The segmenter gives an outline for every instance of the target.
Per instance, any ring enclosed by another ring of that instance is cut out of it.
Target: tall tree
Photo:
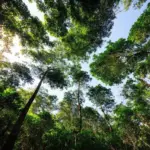
[[[72,68],[71,69],[72,73],[71,71],[73,82],[77,87],[77,92],[76,90],[77,96],[78,107],[79,119],[80,120],[79,123],[80,121],[79,126],[79,131],[81,131],[82,127],[82,110],[83,96],[82,87],[88,86],[87,85],[87,84],[91,79],[87,72],[83,71],[77,66],[76,68],[76,66]]]
[[[40,81],[37,86],[34,92],[31,96],[24,108],[22,110],[15,124],[14,125],[10,134],[7,141],[6,142],[3,147],[3,149],[9,149],[7,150],[11,149],[10,150],[14,147],[15,142],[20,131],[20,129],[22,125],[28,111],[36,96],[39,90],[44,79],[49,83],[51,87],[58,87],[63,88],[61,87],[66,86],[66,81],[64,79],[63,73],[62,75],[60,71],[61,70],[49,68],[43,73],[41,80],[40,78]]]
[[[80,124],[76,122],[78,121],[77,119],[78,115],[77,98],[77,92],[73,91],[69,91],[64,93],[64,97],[62,101],[60,102],[59,111],[58,115],[57,115],[59,120],[62,121],[62,125],[67,129],[74,130],[78,130],[78,125],[76,124]]]
[[[129,79],[124,86],[122,94],[126,99],[126,105],[121,104],[116,107],[114,111],[115,115],[114,117],[115,123],[114,125],[116,129],[117,128],[119,135],[122,140],[125,145],[126,143],[126,147],[134,149],[148,149],[150,148],[149,141],[149,134],[147,134],[149,130],[149,110],[150,112],[149,105],[150,105],[149,100],[149,93],[150,89],[143,82],[131,79]]]
[[[88,106],[84,107],[82,111],[83,119],[83,125],[84,131],[86,129],[90,129],[94,132],[96,133],[98,130],[100,123],[102,117],[101,116],[98,112],[98,111],[91,107],[86,107]]]
[[[89,100],[93,102],[96,106],[100,108],[100,109],[103,114],[107,124],[110,128],[111,131],[112,129],[112,128],[108,118],[107,113],[108,112],[113,108],[114,104],[114,100],[111,92],[110,89],[105,89],[107,88],[100,86],[102,85],[98,85],[95,87],[90,87],[90,88],[87,94],[89,98]]]

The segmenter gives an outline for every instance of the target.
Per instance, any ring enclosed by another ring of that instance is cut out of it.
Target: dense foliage
[[[126,10],[133,4],[139,8],[146,0],[88,0],[86,2],[83,0],[28,0],[32,3],[36,3],[39,12],[43,13],[44,19],[43,23],[38,17],[32,16],[24,0],[0,0],[0,27],[3,32],[0,42],[4,43],[0,51],[0,149],[5,150],[51,150],[146,150],[150,150],[150,85],[149,81],[150,69],[149,70],[150,60],[149,52],[150,46],[150,4],[148,4],[146,9],[134,24],[131,29],[127,39],[122,38],[115,42],[109,42],[104,52],[94,56],[93,61],[90,66],[92,76],[103,82],[102,86],[99,82],[95,87],[89,83],[92,79],[88,72],[81,67],[84,60],[87,60],[91,53],[96,51],[97,47],[102,45],[104,39],[110,35],[111,30],[115,16],[115,10],[123,3]],[[20,55],[30,59],[22,62],[8,60],[5,54],[11,51],[12,44],[16,36],[19,38],[22,49]],[[124,101],[118,104],[116,102],[112,92],[106,85],[119,84],[123,82],[122,94]],[[64,89],[64,96],[58,101],[59,90],[56,95],[52,94],[54,89]],[[84,106],[88,100],[94,105]],[[31,86],[35,84],[35,89]],[[52,35],[54,39],[51,42]]]

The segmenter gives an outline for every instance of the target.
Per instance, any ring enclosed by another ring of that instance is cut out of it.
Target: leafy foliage
[[[51,34],[56,37],[60,37],[62,44],[64,44],[65,48],[68,53],[68,55],[72,55],[73,54],[79,57],[83,58],[87,54],[92,52],[96,50],[96,47],[101,45],[104,37],[108,37],[113,24],[112,20],[116,17],[115,16],[113,9],[117,6],[117,2],[116,0],[110,1],[103,1],[103,0],[91,2],[93,1],[89,0],[87,1],[89,2],[79,1],[68,1],[70,0],[65,1],[59,0],[61,1],[55,1],[53,0],[49,2],[45,0],[44,1],[34,0],[36,2],[38,9],[44,13],[45,24],[46,28],[50,33]]]
[[[130,74],[133,73],[137,77],[143,76],[144,73],[146,75],[149,71],[149,69],[146,69],[146,67],[149,61],[149,42],[142,46],[137,45],[130,41],[124,39],[120,39],[114,43],[109,43],[109,44],[106,48],[107,50],[103,53],[98,56],[95,56],[94,61],[95,62],[92,62],[90,66],[91,68],[91,73],[97,78],[110,85],[114,84],[114,83],[118,84]]]
[[[150,35],[149,31],[150,33],[150,4],[148,4],[147,8],[144,12],[138,19],[134,24],[131,29],[129,35],[128,39],[133,41],[134,42],[139,44],[143,43],[147,41],[148,38],[149,40]]]
[[[32,83],[33,79],[31,75],[31,72],[28,66],[24,65],[25,64],[16,63],[2,62],[1,65],[0,71],[1,69],[0,77],[3,82],[7,82],[4,84],[8,85],[7,84],[11,86],[19,86],[20,84],[20,82],[21,80],[25,82],[25,83],[29,82],[27,83]]]
[[[132,53],[133,46],[132,42],[128,41],[127,41],[124,39],[120,39],[114,43],[110,42],[106,48],[106,51],[105,51],[101,54],[99,56],[95,56],[94,58],[94,62],[92,62],[90,66],[92,75],[106,83],[111,85],[114,83],[118,83],[127,76],[130,72],[130,66],[132,69],[135,63],[131,60],[133,59],[128,59],[128,55],[132,57]],[[129,61],[132,62],[129,66]]]
[[[102,85],[98,85],[95,87],[91,87],[88,92],[89,100],[90,100],[99,107],[103,109],[104,110],[108,110],[113,106],[114,102],[114,100],[112,94],[110,90],[105,88],[105,87],[100,86]]]
[[[109,36],[113,23],[112,21],[115,17],[114,11],[118,4],[119,0],[94,0],[87,0],[86,2],[83,0],[28,0],[36,3],[38,8],[44,15],[44,24],[37,18],[32,16],[24,2],[17,0],[2,0],[0,3],[0,23],[5,29],[6,36],[4,50],[0,52],[0,145],[0,149],[5,150],[31,150],[35,149],[42,150],[47,150],[51,149],[58,150],[150,150],[150,92],[149,75],[150,71],[149,66],[150,62],[149,51],[150,47],[149,36],[149,4],[145,11],[135,23],[132,28],[129,35],[128,40],[122,38],[115,42],[109,42],[104,52],[94,57],[94,61],[90,65],[92,75],[98,79],[109,85],[118,84],[124,80],[123,89],[121,93],[125,100],[115,106],[115,100],[110,88],[103,86],[98,83],[97,86],[89,86],[91,79],[90,75],[80,67],[81,59],[85,59],[88,55],[96,50],[97,46],[101,45],[105,37]],[[23,48],[23,53],[33,60],[29,63],[11,63],[3,57],[3,53],[8,51],[12,43],[12,37],[16,34],[20,36]],[[48,84],[51,89],[63,88],[72,85],[71,89],[66,89],[63,97],[59,102],[57,98],[59,92],[55,95],[46,89]],[[127,10],[131,4],[135,4],[139,6],[147,0],[123,0]],[[36,77],[41,78],[35,89],[25,89],[26,84],[31,85]],[[55,45],[52,44],[49,39],[49,34],[56,37]],[[85,106],[84,103],[89,99],[96,107]],[[46,83],[46,88],[41,86],[43,82]],[[54,46],[50,50],[47,46]]]
[[[50,85],[50,86],[54,88],[54,87],[58,87],[62,88],[66,86],[67,86],[67,82],[66,82],[64,74],[60,71],[62,70],[56,69],[50,69],[50,71],[49,69],[45,79],[47,81],[44,81]]]
[[[148,0],[122,0],[123,5],[124,3],[124,7],[127,11],[132,4],[135,8],[140,8],[143,4],[144,3]]]
[[[50,41],[48,36],[43,25],[40,20],[36,17],[33,17],[30,13],[27,6],[26,5],[22,0],[13,0],[11,1],[5,0],[1,2],[0,9],[0,17],[1,23],[6,29],[7,30],[14,34],[18,34],[21,39],[21,42],[23,46],[37,47],[42,46],[42,44],[48,45],[51,46],[52,44]]]

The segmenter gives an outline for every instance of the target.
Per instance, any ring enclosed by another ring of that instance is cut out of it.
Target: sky
[[[150,0],[148,0],[147,3],[145,3],[141,9],[134,9],[132,6],[128,11],[124,11],[117,13],[116,18],[114,21],[114,25],[112,29],[110,37],[105,40],[108,41],[110,40],[114,42],[118,40],[120,38],[127,38],[129,33],[130,29],[134,23],[142,13],[143,11],[147,6],[148,2],[150,2]],[[123,84],[119,84],[121,85],[115,85],[109,88],[111,88],[111,89],[117,103],[118,103],[125,100],[123,98],[120,94],[122,89]],[[38,18],[42,20],[43,20],[43,14],[42,14],[37,10],[36,5],[35,3],[29,3],[28,0],[23,0],[28,6],[29,9],[32,15],[40,17]],[[65,90],[64,91],[58,90],[50,90],[49,88],[49,92],[53,94],[51,95],[57,95],[59,100],[63,98],[63,94]],[[90,73],[89,65],[92,60],[92,54],[91,57],[88,63],[83,63],[82,66],[84,69],[84,70],[89,72]],[[94,78],[92,78],[92,82],[90,84],[91,86],[95,86],[96,85],[101,84],[107,87],[109,87],[109,86],[104,85],[101,81],[99,81]],[[14,53],[15,56],[15,52],[19,52],[20,48],[21,49],[20,45],[18,45],[18,42],[16,42],[13,47],[12,50]],[[101,48],[97,48],[97,50],[96,54],[98,54],[104,51],[107,44],[107,42],[104,42]],[[15,61],[17,57],[10,55],[8,57],[11,61]],[[38,82],[38,80],[37,78],[32,86],[32,88],[36,86]],[[93,104],[88,101],[86,99],[86,101],[85,105],[90,106]],[[27,58],[17,58],[19,62],[20,61]],[[31,87],[31,85],[27,85],[27,87],[28,89],[28,86]],[[18,41],[19,40],[14,40],[17,41]]]

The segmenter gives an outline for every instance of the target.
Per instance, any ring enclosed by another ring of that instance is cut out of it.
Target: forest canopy
[[[150,63],[150,4],[145,0],[52,0],[1,0],[0,3],[0,150],[69,150],[150,150],[150,120],[150,71],[149,67]],[[126,13],[132,9],[141,9],[143,5],[145,9],[134,23],[131,28],[127,38],[122,37],[115,41],[109,41],[103,52],[98,51],[110,36],[112,31],[117,14],[122,12]],[[118,102],[112,90],[113,84],[121,89],[121,93],[117,92],[124,98],[121,102]],[[28,5],[34,6],[43,19],[36,14],[33,14]],[[89,70],[83,65],[85,62],[89,66]],[[92,84],[93,79],[96,79],[96,85]],[[62,93],[64,94],[60,99]]]

